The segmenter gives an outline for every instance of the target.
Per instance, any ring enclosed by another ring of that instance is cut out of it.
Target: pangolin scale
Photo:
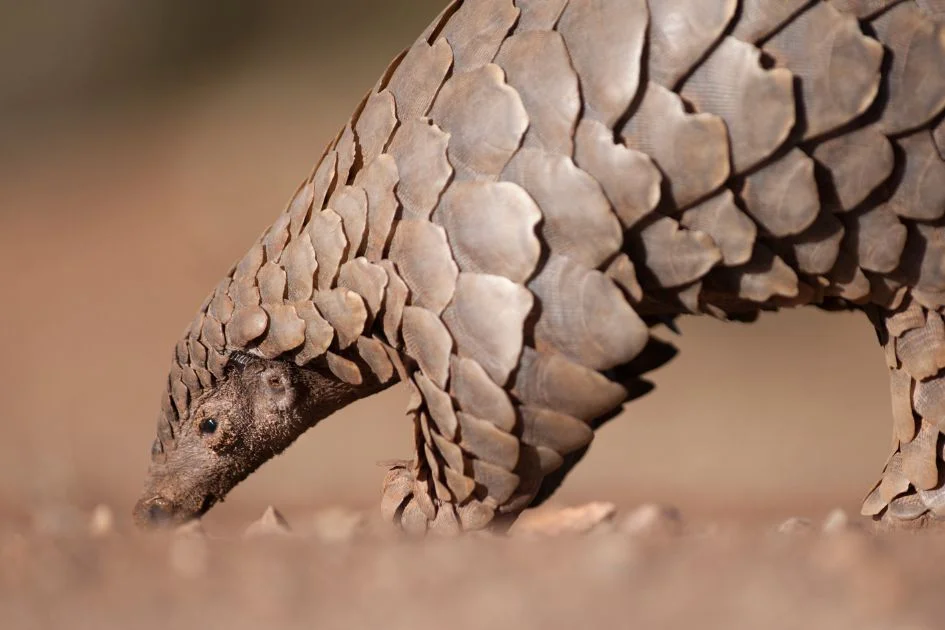
[[[199,516],[251,471],[332,410],[403,380],[410,389],[415,456],[390,468],[383,490],[382,514],[410,531],[478,529],[545,499],[581,457],[599,425],[650,387],[643,374],[673,357],[672,347],[650,335],[651,327],[688,313],[751,321],[759,312],[804,305],[864,312],[876,327],[890,373],[894,427],[892,452],[862,511],[884,524],[924,523],[945,517],[945,321],[945,4],[940,0],[464,0],[453,2],[385,72],[274,222],[213,290],[175,348],[145,492],[135,512],[141,522]]]

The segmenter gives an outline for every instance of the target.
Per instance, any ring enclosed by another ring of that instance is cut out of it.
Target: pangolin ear
[[[232,351],[229,356],[224,371],[224,375],[228,377],[233,373],[241,372],[244,368],[256,359],[254,356],[244,352],[238,351]]]
[[[292,398],[291,389],[292,391],[291,377],[285,370],[276,368],[271,368],[263,371],[260,375],[261,380],[269,399],[273,401],[280,409],[286,409],[290,406]]]

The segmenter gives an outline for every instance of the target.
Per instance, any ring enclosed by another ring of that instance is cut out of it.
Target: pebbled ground
[[[337,509],[327,510],[289,524],[269,512],[243,536],[220,536],[193,526],[173,534],[145,536],[112,528],[105,508],[71,521],[52,533],[6,531],[0,537],[0,616],[8,628],[133,628],[195,627],[199,624],[236,630],[275,626],[282,628],[531,628],[620,627],[673,628],[839,628],[920,630],[940,627],[945,581],[945,539],[927,534],[872,536],[845,522],[837,511],[827,518],[827,532],[818,520],[804,526],[747,526],[734,523],[691,523],[650,506],[615,515],[586,534],[471,536],[460,539],[407,539],[382,529],[366,514]]]

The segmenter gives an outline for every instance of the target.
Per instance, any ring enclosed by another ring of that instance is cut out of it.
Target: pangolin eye
[[[212,434],[217,430],[218,426],[218,422],[213,418],[206,418],[200,422],[199,427],[200,432],[204,434]]]

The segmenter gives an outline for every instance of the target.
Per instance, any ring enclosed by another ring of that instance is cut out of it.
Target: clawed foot
[[[552,536],[586,534],[599,531],[612,531],[618,528],[625,533],[637,536],[675,536],[682,532],[683,527],[679,512],[674,508],[656,505],[644,505],[627,515],[618,526],[616,520],[617,510],[614,504],[606,502],[592,502],[577,506],[561,508],[544,507],[524,514],[499,514],[487,503],[471,499],[458,506],[449,501],[438,498],[423,470],[415,461],[388,462],[390,467],[384,481],[381,508],[382,519],[409,534],[422,535],[429,532],[444,535],[456,535],[462,532],[482,532],[515,536]]]
[[[381,505],[382,516],[385,521],[400,527],[409,534],[421,535],[427,532],[451,536],[464,531],[482,531],[493,524],[496,515],[494,508],[475,499],[467,500],[464,504],[457,506],[445,498],[438,497],[426,471],[415,461],[399,461],[392,463],[384,481]]]
[[[901,519],[887,512],[880,517],[872,521],[873,531],[877,533],[914,532],[936,531],[938,532],[945,531],[945,519],[931,512],[927,512],[911,519]]]

